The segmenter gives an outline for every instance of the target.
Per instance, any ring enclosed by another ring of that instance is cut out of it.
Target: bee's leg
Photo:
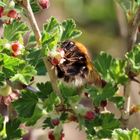
[[[65,75],[65,73],[58,65],[56,66],[57,70],[57,74],[58,78],[63,78]]]

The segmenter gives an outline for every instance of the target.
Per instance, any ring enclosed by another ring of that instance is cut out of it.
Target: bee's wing
[[[94,67],[92,63],[88,64],[90,65],[89,71],[87,79],[88,83],[93,84],[100,87],[102,86],[102,81],[100,76]]]

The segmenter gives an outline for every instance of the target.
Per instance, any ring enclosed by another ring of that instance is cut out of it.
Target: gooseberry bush
[[[0,39],[0,104],[1,108],[0,123],[0,139],[5,140],[13,140],[24,139],[24,136],[29,133],[27,128],[35,125],[39,119],[44,119],[41,128],[44,129],[49,128],[48,136],[47,140],[65,140],[65,135],[63,129],[64,124],[73,121],[77,123],[77,129],[85,131],[88,140],[102,139],[106,138],[116,140],[140,140],[140,131],[137,129],[128,130],[128,123],[130,116],[139,111],[139,104],[132,107],[128,105],[130,94],[124,90],[123,96],[118,94],[120,87],[124,86],[124,89],[129,82],[134,81],[140,84],[140,81],[136,78],[139,74],[140,70],[140,46],[137,40],[137,34],[140,22],[140,0],[120,0],[114,1],[124,9],[124,14],[126,15],[128,30],[128,34],[126,39],[128,50],[123,59],[117,59],[113,57],[105,52],[101,52],[93,62],[93,64],[102,79],[102,86],[91,85],[87,83],[79,90],[79,87],[69,85],[59,81],[55,73],[54,65],[58,64],[57,60],[53,59],[51,64],[49,60],[49,54],[57,55],[55,52],[61,42],[75,39],[81,35],[81,31],[76,28],[76,25],[73,19],[67,19],[61,22],[60,22],[53,16],[44,23],[43,30],[39,31],[34,15],[38,12],[44,10],[50,6],[49,0],[0,0],[0,16],[2,23],[3,34]],[[106,108],[108,102],[112,102],[116,108],[120,110],[121,114],[120,118],[118,118]],[[39,83],[34,80],[34,77],[41,75],[46,75],[46,72],[49,78],[46,83]],[[88,101],[90,103],[90,107],[83,103],[83,101]],[[25,43],[25,37],[28,32],[28,38]],[[23,16],[26,20],[22,20]],[[35,83],[35,87],[31,85]]]

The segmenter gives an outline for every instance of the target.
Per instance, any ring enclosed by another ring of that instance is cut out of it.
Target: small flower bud
[[[95,118],[95,113],[92,111],[87,111],[85,115],[85,119],[90,120],[96,119]]]
[[[50,131],[48,134],[48,136],[49,140],[55,140],[55,135],[54,137],[53,131]]]
[[[50,4],[49,5],[49,0],[39,0],[39,5],[44,9],[48,8]]]
[[[107,105],[107,100],[102,100],[100,104],[102,108],[103,107],[106,107]]]
[[[1,5],[0,7],[0,17],[2,17],[4,10],[4,9]]]
[[[55,126],[59,125],[60,121],[58,118],[54,118],[56,119],[52,119],[52,124]]]
[[[17,14],[18,15],[16,11],[17,10],[12,9],[14,10],[10,10],[7,15],[8,17],[16,19],[14,18],[17,18]]]

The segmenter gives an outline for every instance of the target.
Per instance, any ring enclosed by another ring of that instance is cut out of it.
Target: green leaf
[[[18,81],[26,85],[28,85],[30,82],[33,76],[35,76],[36,72],[35,68],[32,66],[29,65],[25,66],[21,71],[17,71],[19,72],[13,76],[10,80],[13,81]]]
[[[115,119],[115,118],[114,114],[108,113],[103,113],[102,115],[101,113],[102,127],[103,129],[108,130],[113,130],[117,128],[119,128],[120,124],[119,120]]]
[[[3,59],[3,63],[4,67],[13,71],[24,65],[26,63],[24,61],[17,58],[8,56],[9,55],[4,54],[0,54],[1,55],[2,55]]]
[[[47,81],[49,82],[43,83],[37,83],[37,88],[38,86],[39,92],[37,94],[39,98],[44,99],[49,97],[49,96],[53,91],[52,85],[51,82]]]
[[[114,129],[113,135],[113,139],[122,140],[130,140],[129,135],[130,132],[128,130],[116,129],[115,131]]]
[[[87,139],[90,140],[95,140],[94,136],[96,135],[96,132],[94,128],[92,127],[90,127],[90,128],[86,130],[87,135]]]
[[[83,113],[83,109],[84,111],[86,107],[82,106],[84,105],[79,104],[80,100],[81,99],[79,95],[74,95],[76,96],[69,97],[68,101],[69,105],[73,108],[73,111],[74,109],[76,113],[79,114]],[[75,109],[75,106],[79,106],[77,107]],[[80,108],[80,109],[79,110],[79,108]],[[82,110],[82,111],[81,112],[81,110]]]
[[[3,127],[4,119],[2,115],[0,115],[0,131],[2,131]]]
[[[124,97],[120,96],[115,96],[110,98],[109,97],[109,101],[113,102],[120,110],[122,108],[125,102],[125,101]]]
[[[112,56],[105,53],[106,52],[101,52],[99,56],[96,59],[94,63],[97,70],[101,75],[104,80],[108,82],[110,82],[114,84],[124,84],[126,81],[127,83],[128,77],[126,74],[126,68],[127,64],[126,61],[120,60],[119,60],[112,58]]]
[[[101,93],[103,97],[101,98],[105,98],[103,99],[108,98],[112,96],[115,95],[115,94],[117,90],[117,88],[112,86],[113,85],[108,83],[102,90],[101,92],[103,93]]]
[[[99,130],[97,134],[98,138],[102,139],[103,138],[111,138],[112,134],[112,131],[110,130],[103,129]]]
[[[6,123],[6,128],[7,140],[15,139],[16,138],[20,138],[21,136],[21,130],[19,129],[20,121],[17,119],[13,119],[15,120],[8,120],[10,121]]]
[[[37,75],[46,75],[46,69],[43,59],[40,59],[37,64],[36,67]]]
[[[21,60],[17,58],[11,57],[5,54],[2,54],[1,52],[0,57],[1,57],[3,62],[3,66],[2,70],[4,73],[7,79],[8,78],[9,80],[10,77],[17,73],[17,70],[21,68],[19,67],[21,67],[25,65],[25,61]]]
[[[37,1],[38,0],[30,0],[31,7],[34,13],[38,13],[41,9],[38,4]]]
[[[51,17],[45,25],[44,23],[44,28],[42,29],[49,33],[54,32],[56,32],[59,28],[60,30],[60,24],[57,20],[56,18],[52,17]]]
[[[29,48],[36,45],[37,43],[35,37],[35,36],[32,32],[29,37],[27,45],[28,47]],[[32,48],[31,48],[32,50],[34,49]]]
[[[26,124],[26,126],[31,126],[35,125],[38,120],[40,119],[43,114],[41,109],[40,108],[36,106],[36,107],[32,116],[33,117],[27,118],[20,118],[20,120],[23,121],[21,122]]]
[[[56,18],[52,17],[51,17],[46,24],[44,24],[42,35],[42,38],[41,43],[43,47],[44,50],[43,51],[46,56],[48,53],[48,51],[50,51],[57,47],[58,47],[59,42],[71,39],[73,39],[81,35],[81,31],[78,30],[77,31],[76,26],[75,22],[71,19],[66,20],[62,22],[62,24],[59,23]]]
[[[60,42],[61,32],[61,28],[59,22],[53,17],[51,17],[45,25],[44,23],[42,35],[42,40],[41,40],[43,48],[45,49],[45,55],[47,55],[48,51],[51,50],[58,45],[59,40]]]
[[[7,39],[0,39],[0,52],[2,52],[6,47],[5,48],[6,44],[8,44],[9,43]]]
[[[68,115],[68,113],[64,112],[62,113],[61,114],[60,119],[62,123],[66,123],[64,122],[67,121]]]
[[[5,7],[6,5],[4,2],[0,1],[0,6]]]
[[[42,36],[42,45],[44,50],[44,54],[47,55],[48,53],[48,51],[50,51],[54,49],[54,47],[56,47],[59,40],[58,39],[58,33],[56,32],[55,34],[51,34],[44,32]]]
[[[76,29],[76,25],[74,21],[75,20],[69,19],[62,22],[63,31],[61,39],[61,41],[70,40],[68,39],[73,39],[80,36],[81,35],[81,31]]]
[[[131,3],[131,1],[125,0],[118,0],[124,9],[126,10],[130,9]]]
[[[0,87],[4,85],[5,80],[5,76],[3,72],[0,71]]]
[[[70,87],[62,83],[59,85],[59,87],[61,91],[62,96],[66,99],[68,99],[70,97],[77,95],[77,89],[74,87]]]
[[[138,129],[134,128],[131,130],[126,130],[118,129],[114,130],[112,136],[114,140],[116,139],[119,140],[140,140],[140,131]]]
[[[60,105],[60,101],[61,102],[59,97],[53,92],[52,92],[44,102],[44,106],[45,106],[48,112],[52,111],[56,108],[54,107],[58,105],[59,103]]]
[[[139,6],[140,4],[140,0],[135,0],[135,1]]]
[[[15,41],[20,40],[21,36],[23,36],[28,30],[29,32],[29,30],[25,23],[21,22],[17,22],[16,20],[14,21],[12,22],[14,23],[7,25],[5,25],[4,28],[4,38],[5,38],[10,41]]]
[[[28,51],[28,53],[25,59],[27,60],[25,61],[29,61],[27,62],[34,66],[36,66],[39,60],[39,59],[43,58],[41,56],[41,50],[39,49],[34,48],[30,48]]]
[[[85,129],[88,136],[88,139],[94,140],[98,139],[97,140],[104,138],[111,138],[112,134],[112,131],[117,128],[119,128],[120,124],[118,120],[114,118],[116,117],[113,114],[109,113],[101,113],[103,114],[98,114],[95,118],[94,120],[90,121],[86,120],[84,126],[85,124]]]
[[[24,118],[32,117],[32,116],[34,113],[35,108],[38,101],[38,100],[37,96],[33,93],[28,91],[24,91],[21,96],[21,98],[20,98],[14,102],[13,103],[14,106],[20,117],[26,117]]]
[[[44,129],[47,128],[54,128],[54,127],[51,122],[51,118],[47,117],[44,121],[43,123],[43,127]]]
[[[129,62],[130,62],[132,71],[136,72],[140,72],[140,45],[138,45],[134,47],[131,51],[126,54],[126,57]]]
[[[41,50],[39,49],[33,48],[35,49],[31,48],[29,51],[28,49],[29,53],[26,57],[26,61],[28,61],[28,63],[35,67],[36,71],[37,71],[37,75],[45,75],[46,73],[46,68],[42,58]]]
[[[25,64],[27,63],[23,60],[13,57],[1,53],[0,55],[2,64],[3,65],[2,70],[3,74],[4,72],[5,79],[9,79],[13,82],[20,82],[26,85],[28,85],[33,76],[35,76],[36,72],[35,68],[32,66],[28,64]]]
[[[132,130],[130,134],[130,139],[131,139],[134,140],[132,139],[136,140],[140,140],[140,130],[139,130],[135,128],[133,129]]]
[[[126,74],[126,68],[127,64],[126,61],[121,60],[113,59],[110,69],[110,74],[113,82],[113,79],[115,83],[120,84],[118,83],[123,84],[126,82],[127,82],[128,78],[128,76]]]
[[[113,60],[112,56],[107,54],[103,52],[101,52],[99,56],[96,58],[95,62],[95,66],[98,71],[99,72],[100,72],[105,80],[108,80],[110,78],[109,71],[110,66],[112,62],[112,58]]]
[[[89,93],[90,94],[94,104],[97,106],[99,106],[101,101],[108,99],[114,96],[117,90],[117,88],[112,86],[109,82],[103,89],[99,89],[94,87],[86,87],[85,92]]]
[[[97,115],[93,121],[92,120],[88,121],[90,120],[85,120],[86,134],[87,132],[88,139],[94,138],[93,139],[94,140],[95,135],[96,137],[96,133],[95,129],[97,126],[97,128],[101,126],[101,120],[99,116]]]

